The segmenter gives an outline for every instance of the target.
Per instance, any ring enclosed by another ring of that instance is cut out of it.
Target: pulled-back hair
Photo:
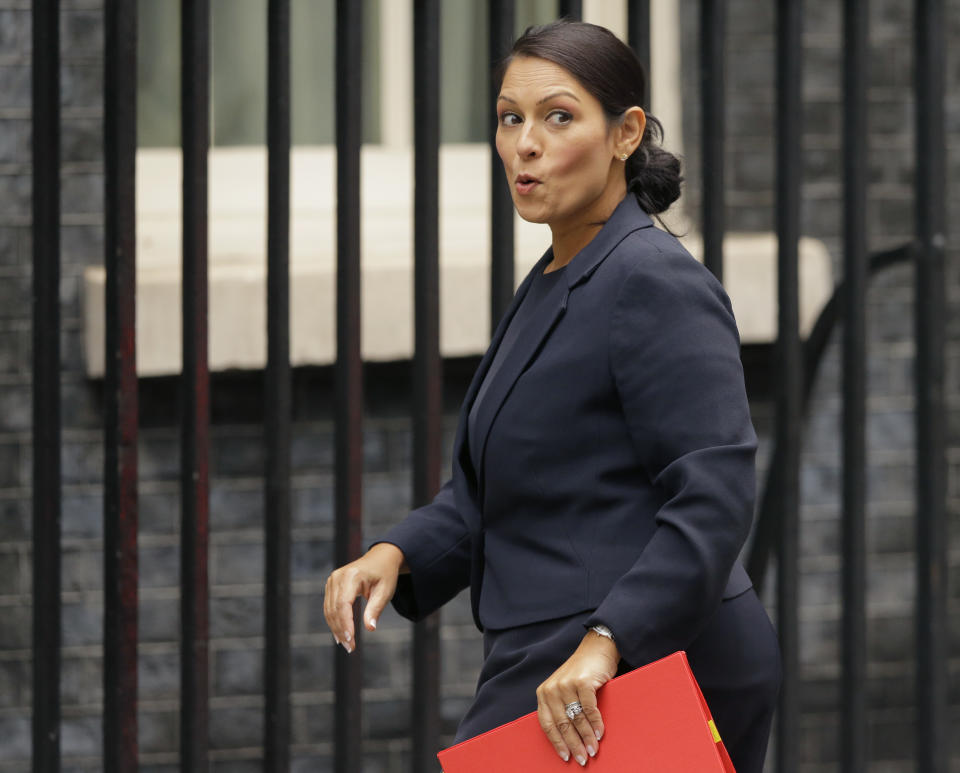
[[[617,122],[630,107],[643,105],[646,99],[647,77],[643,66],[633,51],[606,28],[587,23],[562,19],[545,25],[529,27],[516,41],[507,57],[499,63],[494,74],[495,90],[499,89],[510,62],[516,57],[532,57],[547,60],[567,70],[591,94],[599,101],[611,123]],[[682,179],[680,159],[659,146],[664,132],[657,118],[647,114],[646,126],[640,144],[624,165],[627,188],[635,194],[642,209],[652,216],[664,212],[679,196]]]

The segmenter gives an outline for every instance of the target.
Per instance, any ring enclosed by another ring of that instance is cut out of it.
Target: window
[[[267,0],[211,0],[211,143],[215,146],[257,145],[266,142],[266,22]],[[331,144],[334,140],[334,39],[335,13],[333,0],[291,0],[291,115],[293,143],[298,145]],[[138,140],[140,147],[169,147],[179,145],[180,98],[179,0],[139,0]],[[378,143],[380,122],[379,0],[363,0],[365,6],[364,55],[363,59],[364,141]]]

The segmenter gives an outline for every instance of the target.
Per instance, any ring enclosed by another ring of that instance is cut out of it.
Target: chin
[[[532,207],[525,206],[526,202],[520,202],[514,201],[515,208],[520,217],[525,221],[536,224],[544,224],[549,222],[549,216],[540,209],[536,209]]]

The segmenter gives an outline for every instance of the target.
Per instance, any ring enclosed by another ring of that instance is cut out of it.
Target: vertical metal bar
[[[181,694],[180,698],[181,766],[183,773],[205,773],[208,768],[208,670],[209,611],[208,588],[209,482],[209,416],[207,236],[207,154],[209,143],[209,43],[210,25],[209,0],[181,1],[181,130],[183,161],[182,370],[181,379]]]
[[[917,664],[918,696],[917,739],[919,773],[946,773],[948,764],[947,709],[947,579],[948,567],[946,506],[944,360],[946,311],[944,254],[946,235],[946,152],[944,102],[945,79],[945,17],[943,0],[917,0],[915,7],[915,60],[917,181],[916,216],[918,244],[915,289],[917,472]]]
[[[635,52],[640,60],[647,77],[646,102],[642,107],[646,110],[650,109],[652,91],[651,70],[650,15],[650,0],[628,0],[628,43]]]
[[[490,329],[492,333],[509,305],[514,293],[514,209],[511,194],[506,182],[502,163],[496,150],[496,121],[493,120],[489,139],[491,158],[491,307]],[[509,52],[513,40],[515,20],[515,0],[489,0],[489,29],[488,50],[491,64],[494,68]],[[500,83],[493,83],[490,102],[491,106],[495,102]]]
[[[702,181],[703,237],[704,263],[722,283],[723,280],[723,239],[725,226],[724,187],[725,101],[724,97],[725,77],[724,55],[725,51],[726,0],[700,0],[700,42],[701,46],[700,67],[701,102]]]
[[[782,497],[778,550],[778,626],[783,662],[783,678],[778,716],[777,754],[777,773],[794,773],[798,768],[799,689],[798,612],[799,461],[802,413],[802,355],[799,336],[798,257],[801,170],[800,145],[801,137],[802,5],[794,0],[779,0],[777,15],[777,106],[777,153],[778,299],[779,303],[777,353],[779,365],[777,389],[776,428],[778,444],[782,449],[780,475]]]
[[[268,170],[268,233],[267,326],[268,346],[264,408],[266,460],[265,515],[265,547],[266,551],[264,657],[265,693],[265,772],[286,773],[290,765],[290,606],[291,505],[290,499],[291,378],[289,344],[289,251],[291,109],[290,98],[290,0],[270,0],[268,4],[267,120]]]
[[[415,507],[427,504],[440,487],[442,397],[439,340],[439,155],[440,129],[440,0],[414,0],[414,113],[417,117],[414,130],[414,242],[415,264],[414,287],[415,349],[413,366],[414,406],[413,440],[414,444],[413,493]],[[419,773],[435,770],[440,733],[440,612],[418,623],[414,631],[413,761],[412,770]]]
[[[866,545],[865,524],[866,464],[865,426],[866,418],[866,300],[867,263],[866,223],[867,169],[867,103],[866,96],[867,30],[868,9],[866,0],[844,0],[844,111],[843,137],[844,175],[844,271],[843,302],[845,313],[843,329],[843,558],[842,581],[843,615],[842,632],[842,768],[845,773],[859,773],[867,768],[866,673]]]
[[[583,16],[583,4],[582,0],[559,0],[558,5],[558,16],[568,18],[574,20],[582,20]]]
[[[137,32],[137,4],[121,0],[105,1],[104,140],[105,190],[105,374],[104,393],[105,437],[104,516],[104,770],[108,773],[124,773],[137,770],[137,705],[138,569],[137,538],[138,514],[137,472],[138,390],[136,367],[136,306],[135,201]]]
[[[336,124],[337,168],[337,353],[335,371],[336,435],[335,482],[336,512],[336,564],[341,565],[359,557],[362,545],[362,410],[363,394],[361,348],[360,154],[362,129],[361,115],[362,12],[363,4],[354,0],[336,0]],[[342,647],[337,647],[335,680],[337,703],[335,726],[335,768],[338,773],[353,773],[361,769],[361,656],[356,652],[350,656]],[[358,605],[355,620],[356,644],[360,642],[362,628]]]
[[[33,426],[33,711],[32,726],[33,772],[54,773],[60,770],[60,683],[61,608],[60,597],[61,557],[60,548],[61,494],[60,319],[59,295],[60,275],[60,81],[59,0],[34,0],[32,18],[32,147],[43,151],[32,153],[33,173]]]

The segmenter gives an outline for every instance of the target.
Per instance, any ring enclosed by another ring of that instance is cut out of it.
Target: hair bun
[[[641,144],[628,161],[625,171],[628,190],[635,195],[642,209],[650,215],[656,215],[664,212],[680,197],[683,178],[681,174],[681,162],[679,158],[659,145],[659,137],[663,135],[661,127],[656,118],[648,116],[647,124]]]

